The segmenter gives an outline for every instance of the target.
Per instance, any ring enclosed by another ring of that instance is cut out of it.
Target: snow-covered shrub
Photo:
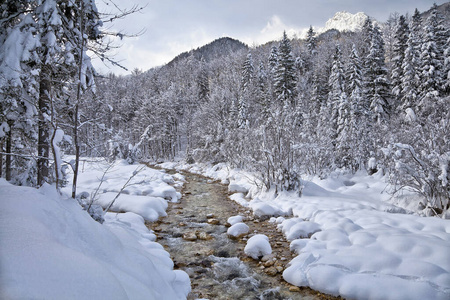
[[[102,224],[105,220],[104,219],[104,212],[102,206],[98,204],[95,204],[90,197],[90,194],[87,192],[80,192],[76,197],[76,199],[83,209],[84,210],[96,221]]]
[[[450,151],[441,154],[436,151],[427,151],[424,149],[417,153],[412,145],[396,143],[394,147],[395,152],[393,158],[395,162],[395,168],[391,178],[396,185],[401,188],[405,187],[423,196],[425,203],[423,203],[424,208],[428,208],[432,214],[440,214],[444,211],[449,209],[450,189],[449,183],[450,159]]]

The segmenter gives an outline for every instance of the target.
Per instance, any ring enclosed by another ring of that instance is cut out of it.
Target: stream
[[[192,290],[187,299],[336,299],[307,288],[298,288],[287,283],[283,280],[281,275],[286,265],[293,257],[289,250],[289,244],[277,230],[275,224],[253,218],[250,212],[228,198],[228,192],[226,186],[202,176],[190,173],[184,172],[186,182],[181,191],[182,197],[178,203],[170,203],[167,212],[168,216],[153,223],[147,223],[148,228],[152,229],[157,236],[157,240],[169,252],[174,263],[174,268],[184,270],[190,276]],[[260,233],[268,235],[273,251],[273,258],[264,262],[254,260],[245,256],[244,249],[247,238],[254,233]],[[249,235],[239,240],[231,239],[227,236],[227,218],[236,215],[244,215],[244,221],[250,228]]]

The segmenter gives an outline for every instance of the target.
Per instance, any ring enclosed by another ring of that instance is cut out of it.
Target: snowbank
[[[146,221],[155,221],[160,217],[166,216],[167,201],[176,202],[181,198],[181,194],[171,185],[181,185],[185,178],[180,175],[169,175],[162,171],[149,168],[144,165],[130,165],[125,161],[121,160],[110,164],[103,160],[90,159],[90,161],[81,161],[77,190],[79,194],[86,191],[92,198],[97,190],[94,200],[94,203],[106,208],[126,184],[125,188],[109,210],[120,212],[128,211],[136,213],[142,216]],[[71,186],[69,185],[62,190],[67,194],[71,194]],[[70,183],[72,180],[72,174],[70,173],[68,178]],[[135,174],[128,184],[127,180]]]
[[[335,173],[323,181],[318,178],[303,181],[302,198],[293,193],[283,192],[276,196],[269,192],[259,194],[245,184],[245,189],[251,191],[246,196],[254,200],[247,201],[242,193],[237,193],[230,196],[238,203],[242,202],[258,216],[272,216],[271,222],[278,223],[278,227],[291,242],[290,249],[299,255],[290,262],[283,274],[285,281],[298,286],[308,286],[321,292],[352,299],[450,299],[450,221],[438,218],[426,218],[407,210],[413,206],[398,207],[386,191],[386,183],[381,174],[377,173],[371,176],[361,173],[349,175]],[[183,169],[193,169],[197,172],[226,182],[238,177],[235,170],[230,169],[223,165],[208,167],[197,165],[193,167],[184,165]],[[242,178],[251,178],[250,174],[246,173]],[[247,182],[258,182],[252,178]],[[252,248],[247,244],[247,251]]]
[[[95,222],[73,199],[61,199],[50,185],[37,190],[32,188],[13,186],[0,178],[0,203],[2,208],[0,212],[0,287],[0,298],[5,299],[167,299],[185,299],[190,289],[190,283],[187,273],[173,269],[173,264],[167,252],[158,244],[154,242],[155,236],[145,228],[142,217],[132,213],[120,214],[107,214],[104,225]]]

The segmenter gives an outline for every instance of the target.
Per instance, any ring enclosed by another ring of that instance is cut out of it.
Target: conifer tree
[[[329,90],[327,106],[328,111],[328,115],[330,118],[328,121],[331,125],[333,131],[337,131],[339,113],[339,109],[341,101],[347,101],[347,98],[345,84],[345,77],[342,60],[342,55],[339,43],[335,48],[335,52],[333,56],[333,62],[329,79],[328,83],[330,90]],[[333,138],[335,138],[335,134],[332,134]]]
[[[420,48],[421,24],[421,17],[419,12],[416,8],[415,12],[410,21],[408,38],[402,65],[402,69],[403,75],[401,79],[401,101],[399,109],[404,113],[407,108],[411,108],[414,112],[416,110],[419,86],[420,85],[419,70]]]
[[[440,86],[442,82],[441,68],[442,48],[440,49],[438,33],[439,20],[436,5],[434,5],[428,18],[425,23],[423,41],[420,51],[420,93],[419,95],[420,99],[419,106],[422,111],[429,109],[429,107],[439,95]]]
[[[287,106],[294,107],[295,103],[295,98],[297,94],[296,88],[297,80],[295,69],[295,61],[293,57],[291,45],[290,41],[287,36],[286,32],[284,32],[283,37],[280,43],[278,50],[278,61],[276,67],[275,73],[274,90],[277,100],[281,105],[287,107]]]
[[[403,70],[403,64],[405,57],[405,53],[407,46],[409,31],[406,19],[402,14],[398,20],[395,31],[394,40],[393,51],[393,55],[391,71],[391,75],[392,93],[395,98],[394,108],[400,107],[401,99],[403,98],[402,89],[402,79],[404,75]]]
[[[384,44],[379,27],[375,25],[372,32],[372,38],[368,55],[365,62],[365,84],[366,88],[365,92],[370,101],[371,114],[374,121],[380,123],[388,117],[390,109],[390,90],[387,75],[387,69],[385,65],[385,61]]]
[[[307,33],[306,44],[308,51],[310,56],[317,54],[316,47],[317,47],[317,43],[315,35],[317,35],[316,34],[313,29],[311,25]]]

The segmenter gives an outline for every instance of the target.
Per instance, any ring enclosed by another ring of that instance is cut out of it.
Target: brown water
[[[281,274],[287,264],[293,257],[289,250],[289,245],[281,234],[277,232],[274,224],[253,219],[249,212],[234,202],[228,199],[228,192],[225,186],[201,176],[189,173],[183,173],[187,180],[181,192],[183,196],[179,203],[169,203],[168,216],[156,222],[147,224],[148,227],[154,230],[158,240],[170,254],[176,269],[181,269],[187,272],[191,279],[192,290],[187,299],[205,298],[210,299],[333,299],[308,288],[299,288],[291,286],[282,279]],[[243,250],[246,242],[246,238],[239,240],[230,239],[226,233],[227,229],[226,222],[229,217],[238,214],[245,217],[244,221],[250,228],[249,236],[255,233],[262,233],[267,235],[271,243],[275,260],[271,263],[265,263],[246,257]]]

